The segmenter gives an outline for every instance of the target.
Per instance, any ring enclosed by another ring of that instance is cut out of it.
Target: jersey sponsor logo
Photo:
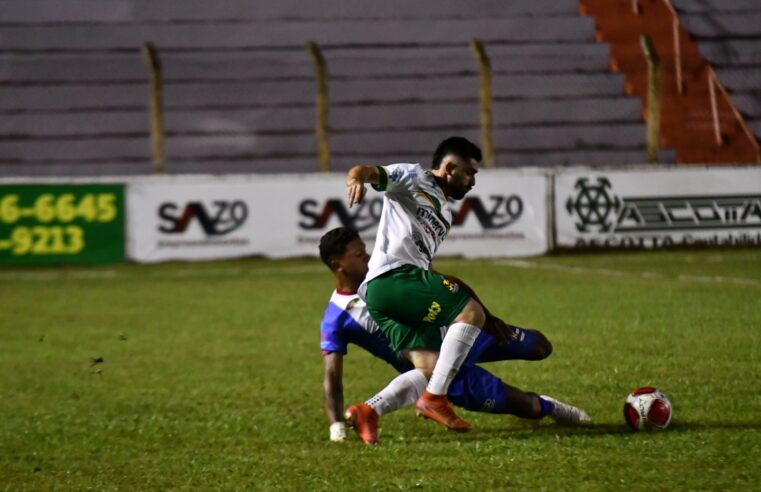
[[[431,323],[435,321],[436,318],[441,311],[441,307],[439,303],[434,300],[429,308],[427,315],[423,319],[423,321]]]
[[[432,259],[432,255],[428,248],[423,239],[417,232],[413,232],[412,237],[414,243],[418,249],[420,253],[424,255],[430,265]]]
[[[158,214],[162,221],[159,227],[160,231],[169,234],[179,234],[185,232],[193,219],[197,219],[207,236],[218,236],[227,234],[241,227],[246,221],[248,214],[247,204],[241,200],[228,201],[220,200],[214,200],[209,208],[201,202],[189,202],[182,209],[177,203],[169,202],[162,203],[159,207]]]
[[[424,227],[428,226],[429,230],[435,234],[434,241],[439,243],[445,239],[448,229],[441,221],[439,217],[428,209],[419,207],[416,212],[416,216]]]

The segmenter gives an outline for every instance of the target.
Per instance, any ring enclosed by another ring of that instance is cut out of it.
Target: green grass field
[[[230,262],[0,270],[0,490],[477,490],[759,490],[761,486],[761,249],[566,255],[516,260],[441,260],[435,267],[469,281],[493,311],[514,324],[542,329],[556,349],[546,361],[490,363],[485,366],[515,386],[556,396],[587,409],[595,424],[582,428],[560,427],[548,421],[528,422],[511,417],[461,412],[475,426],[471,434],[450,434],[406,409],[383,418],[380,446],[363,446],[353,434],[346,443],[330,443],[322,405],[322,362],[319,347],[319,322],[333,285],[329,272],[316,260],[270,261],[255,259]],[[653,384],[667,393],[676,409],[671,429],[661,433],[630,433],[622,418],[623,399],[633,387]],[[368,398],[394,377],[393,369],[355,348],[345,361],[346,404]]]

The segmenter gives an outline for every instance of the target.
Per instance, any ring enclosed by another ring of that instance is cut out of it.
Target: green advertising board
[[[95,264],[123,262],[125,257],[124,246],[124,186],[120,184],[86,184],[41,185],[8,184],[0,186],[0,265],[20,265],[82,263]]]

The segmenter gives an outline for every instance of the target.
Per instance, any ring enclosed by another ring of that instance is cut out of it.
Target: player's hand
[[[346,438],[346,431],[344,422],[335,422],[330,425],[330,440],[333,442],[343,442]]]
[[[356,179],[350,179],[346,181],[347,189],[347,196],[350,209],[355,203],[357,204],[361,203],[366,193],[366,188],[364,184],[360,180]]]

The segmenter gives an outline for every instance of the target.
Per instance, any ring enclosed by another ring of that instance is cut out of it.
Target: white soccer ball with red
[[[627,423],[634,431],[647,430],[662,430],[667,428],[671,421],[672,415],[672,407],[670,402],[664,393],[653,387],[641,387],[633,391],[627,396],[624,408],[624,416]]]

